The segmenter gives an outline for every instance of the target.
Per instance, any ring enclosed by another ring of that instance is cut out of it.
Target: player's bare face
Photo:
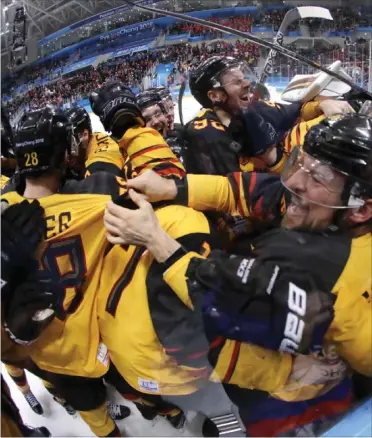
[[[164,136],[166,135],[167,131],[168,122],[166,116],[158,105],[153,105],[143,110],[142,113],[147,127],[150,127],[156,130]]]
[[[317,160],[306,153],[302,153],[301,158],[289,170],[283,173],[282,180],[286,187],[292,194],[291,201],[287,209],[286,214],[282,222],[282,226],[289,228],[322,229],[327,228],[333,221],[336,207],[342,206],[341,196],[345,181],[345,177],[333,169]]]
[[[167,115],[166,115],[168,122],[168,126],[170,130],[174,129],[174,123],[175,115],[174,104],[172,100],[173,99],[167,98],[164,103],[166,107],[167,111]]]
[[[85,149],[87,148],[90,140],[89,130],[85,129],[80,136],[81,146]]]
[[[227,72],[222,76],[221,81],[225,91],[228,97],[228,104],[231,111],[234,112],[239,111],[237,110],[248,108],[250,99],[251,84],[243,70],[239,68],[235,68]]]

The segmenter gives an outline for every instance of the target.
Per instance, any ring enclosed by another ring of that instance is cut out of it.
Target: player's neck
[[[215,111],[220,121],[225,127],[229,127],[229,126],[231,122],[231,115],[222,109],[220,108],[216,108]]]
[[[27,178],[26,183],[26,187],[24,192],[23,197],[31,199],[36,199],[52,195],[58,192],[60,185],[60,177],[54,174],[50,174],[52,175],[47,175],[36,178]]]

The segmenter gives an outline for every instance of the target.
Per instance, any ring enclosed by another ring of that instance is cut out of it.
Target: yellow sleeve
[[[119,148],[119,146],[108,134],[97,132],[93,133],[87,151],[85,166],[89,175],[97,171],[105,171],[119,175],[118,171],[121,172],[124,166],[124,158]]]
[[[372,377],[372,301],[366,302],[366,298],[360,297],[360,299],[350,303],[344,308],[339,308],[336,300],[335,311],[335,318],[326,335],[326,339],[336,350],[337,355],[348,362],[352,369],[366,376]]]
[[[3,189],[4,189],[5,186],[9,179],[9,178],[4,175],[1,175],[1,186],[0,188]]]
[[[215,367],[210,379],[214,381],[233,384],[246,389],[255,389],[269,392],[273,392],[284,387],[291,371],[292,363],[291,354],[268,350],[258,346],[231,340],[226,341],[220,353]]]
[[[138,175],[146,170],[151,169],[155,171],[163,176],[180,178],[184,176],[186,172],[182,164],[172,151],[159,132],[151,128],[135,127],[127,130],[121,140],[119,140],[119,147],[127,153],[131,166],[131,177]]]
[[[292,152],[293,148],[297,146],[302,148],[304,143],[305,137],[310,128],[316,125],[322,121],[326,117],[322,115],[318,117],[311,120],[302,122],[297,124],[287,133],[281,143],[284,153],[284,155],[288,155]]]
[[[306,102],[302,107],[301,112],[300,118],[301,116],[301,121],[309,121],[320,116],[322,112],[319,108],[319,101],[308,101],[310,102]]]
[[[290,354],[267,350],[261,347],[230,340],[226,340],[224,345],[218,357],[218,361],[210,378],[210,380],[217,382],[231,383],[247,389],[257,389],[265,391],[275,391],[283,388],[291,371],[292,361]],[[164,280],[173,290],[186,306],[193,309],[189,296],[186,272],[192,258],[204,258],[201,255],[194,252],[189,252],[173,264],[163,275]]]
[[[308,121],[303,121],[297,124],[289,131],[286,134],[281,142],[281,146],[283,150],[283,155],[280,161],[274,166],[268,167],[267,170],[268,172],[273,174],[280,175],[283,171],[287,160],[289,155],[295,146],[302,148],[304,143],[305,137],[307,133],[311,127],[316,125],[325,118],[324,116],[320,116],[316,118]]]
[[[191,259],[196,257],[199,258],[205,258],[199,254],[195,252],[189,252],[174,263],[163,275],[163,279],[168,285],[176,294],[185,305],[191,309],[194,309],[189,296],[186,273]]]
[[[206,211],[211,210],[216,211],[220,211],[233,214],[239,214],[238,209],[238,199],[236,199],[232,188],[227,177],[211,175],[195,175],[189,174],[187,175],[188,191],[188,206],[201,211]],[[236,196],[239,198],[239,192]]]

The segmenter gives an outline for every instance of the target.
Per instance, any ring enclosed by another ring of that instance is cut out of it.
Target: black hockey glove
[[[2,285],[12,280],[12,277],[16,276],[19,268],[23,267],[27,267],[34,253],[41,241],[45,233],[44,209],[41,207],[39,202],[35,200],[30,203],[25,200],[20,203],[8,206],[2,200],[1,231],[2,240],[1,245],[1,271]]]
[[[233,136],[234,140],[242,145],[242,151],[246,155],[252,157],[256,157],[265,153],[268,149],[279,141],[279,135],[271,123],[265,121],[264,118],[253,109],[248,109],[238,116],[234,117],[230,125],[229,129]]]
[[[335,299],[331,293],[323,293],[317,290],[310,276],[305,272],[291,273],[274,263],[259,258],[230,255],[221,251],[213,251],[209,259],[198,261],[198,266],[190,276],[190,282],[194,278],[204,287],[203,310],[205,326],[210,339],[219,336],[259,345],[272,350],[281,350],[306,354],[322,345],[323,338],[334,316],[333,306]]]
[[[101,88],[90,94],[90,101],[93,112],[99,117],[106,131],[109,131],[116,140],[120,140],[128,129],[135,126],[145,126],[141,111],[137,104],[135,96],[131,90],[123,84],[119,82],[112,82],[105,85]]]
[[[10,338],[16,343],[23,344],[27,344],[36,340],[53,319],[55,315],[56,302],[63,292],[61,286],[54,284],[49,276],[46,272],[37,270],[30,274],[27,279],[20,284],[11,294],[8,294],[5,304],[4,321],[4,328]]]

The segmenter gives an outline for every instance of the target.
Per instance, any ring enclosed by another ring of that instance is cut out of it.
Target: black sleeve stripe
[[[239,200],[239,189],[236,181],[234,177],[235,174],[231,174],[227,175],[230,185],[231,188],[233,192],[234,198],[235,200]],[[240,179],[240,174],[239,177]]]
[[[107,172],[116,176],[123,177],[124,177],[124,173],[123,169],[118,168],[117,166],[112,163],[100,162],[95,162],[88,166],[86,169],[88,171],[92,174],[98,172],[103,172],[101,171]]]

